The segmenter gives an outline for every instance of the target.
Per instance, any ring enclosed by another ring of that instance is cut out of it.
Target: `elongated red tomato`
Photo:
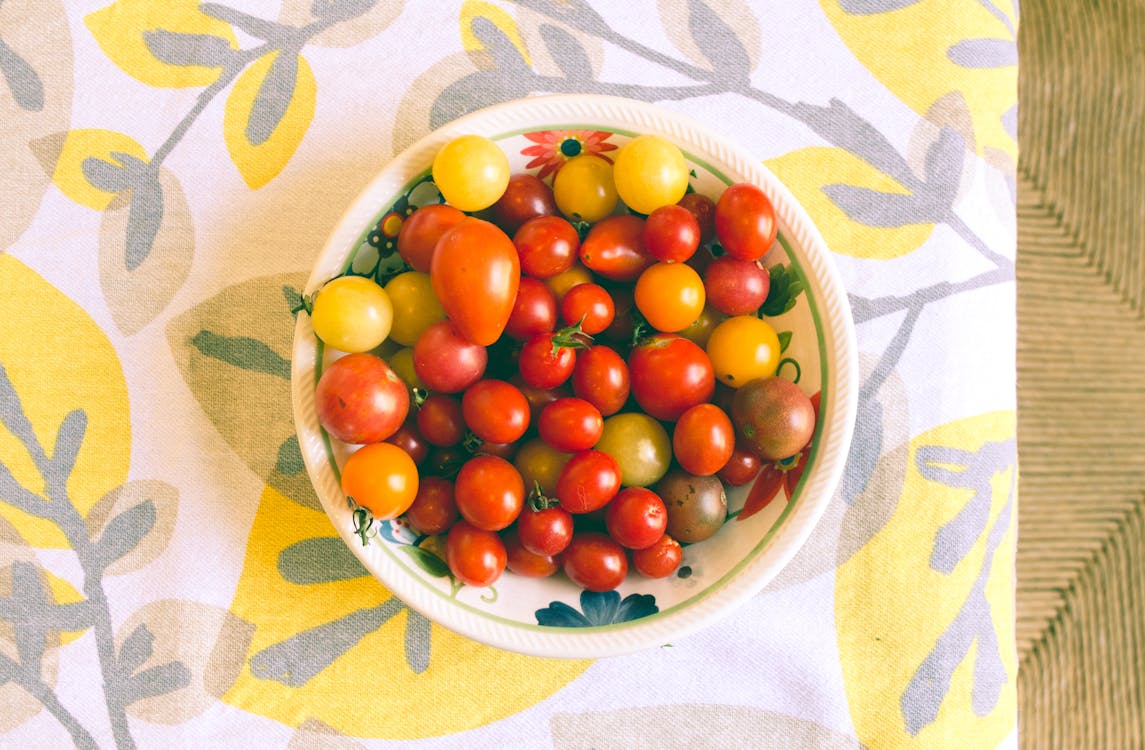
[[[715,213],[715,232],[729,256],[743,260],[754,261],[765,255],[777,238],[777,228],[774,207],[762,190],[749,183],[737,183],[726,189],[717,202]]]
[[[481,346],[491,345],[500,337],[511,315],[517,296],[520,274],[518,253],[511,239],[492,223],[468,216],[446,231],[439,240],[433,254],[430,271],[433,289],[448,317],[468,340]]]
[[[607,217],[592,227],[580,247],[579,256],[583,265],[603,277],[616,281],[634,281],[643,270],[655,261],[647,254],[643,240],[644,219],[630,214]]]

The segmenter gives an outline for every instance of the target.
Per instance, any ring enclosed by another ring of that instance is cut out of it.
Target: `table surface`
[[[704,0],[630,3],[540,0],[427,4],[363,0],[266,0],[226,4],[5,0],[0,5],[0,285],[0,702],[0,745],[16,747],[519,747],[990,747],[1015,745],[1014,566],[1016,506],[1014,259],[1017,5],[1004,0],[833,0],[774,3]],[[688,115],[757,154],[807,208],[833,252],[854,307],[862,382],[855,441],[840,490],[808,544],[767,589],[725,620],[667,647],[593,662],[530,658],[478,645],[395,606],[383,619],[376,613],[389,594],[351,562],[315,500],[292,437],[288,376],[293,319],[287,289],[301,290],[314,257],[345,208],[392,155],[435,127],[479,107],[540,92],[596,92],[652,101]]]

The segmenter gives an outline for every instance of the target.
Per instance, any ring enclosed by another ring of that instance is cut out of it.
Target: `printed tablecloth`
[[[1016,745],[1013,567],[1016,520],[1014,249],[1017,6],[1009,0],[665,0],[622,3],[553,0],[429,3],[415,0],[1,0],[0,5],[0,536],[0,747],[579,748],[981,748]],[[543,92],[596,92],[652,101],[688,115],[756,153],[803,202],[833,251],[851,298],[860,347],[861,393],[855,440],[838,495],[803,551],[764,592],[722,622],[661,649],[594,661],[548,660],[499,651],[455,635],[401,606],[351,557],[320,509],[301,462],[289,407],[292,300],[340,213],[391,156],[436,126],[482,106]]]

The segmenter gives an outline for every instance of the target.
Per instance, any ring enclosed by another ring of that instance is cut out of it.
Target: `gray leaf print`
[[[53,449],[52,459],[48,467],[47,481],[63,488],[70,476],[83,441],[87,425],[87,413],[81,409],[76,409],[68,413],[58,428]]]
[[[1016,65],[1018,61],[1016,44],[1011,40],[982,38],[961,41],[951,46],[947,51],[948,58],[957,65],[969,68],[995,68]]]
[[[987,618],[979,624],[977,635],[977,649],[974,668],[971,700],[974,713],[979,716],[987,716],[997,704],[1004,686],[1007,680],[995,629],[991,619]]]
[[[415,673],[421,674],[428,668],[431,650],[431,622],[415,610],[409,609],[404,642],[406,659],[407,663]]]
[[[870,15],[897,10],[917,4],[921,0],[840,0],[840,6],[845,12],[856,15]]]
[[[934,217],[926,217],[919,214],[920,203],[914,196],[896,193],[888,193],[863,187],[844,184],[829,184],[822,187],[823,192],[852,220],[869,226],[882,227],[898,227],[911,224],[926,223],[934,223]]]
[[[932,569],[945,574],[951,573],[957,565],[971,550],[985,529],[993,499],[990,482],[996,467],[974,460],[977,455],[962,450],[944,446],[920,446],[916,453],[916,465],[921,475],[932,481],[939,481],[949,486],[970,488],[976,490],[971,498],[955,517],[942,526],[936,534],[930,562]],[[960,466],[957,470],[943,468],[946,466]]]
[[[44,108],[44,90],[42,80],[33,67],[0,38],[0,71],[4,76],[18,106],[27,111],[38,112]]]
[[[150,630],[145,623],[140,623],[127,637],[120,648],[118,656],[118,668],[121,674],[130,675],[149,659],[153,653],[154,637]]]
[[[483,17],[473,19],[470,29],[482,44],[487,54],[492,56],[494,65],[492,70],[479,70],[447,86],[436,98],[430,110],[430,126],[436,128],[458,117],[493,103],[525,97],[530,93],[535,77],[509,39],[493,24]]]
[[[553,59],[559,66],[569,81],[582,86],[593,79],[591,63],[587,54],[580,43],[570,34],[565,30],[557,26],[545,23],[540,26],[540,34]]]
[[[962,171],[965,142],[963,136],[952,128],[943,127],[938,137],[928,148],[924,166],[926,185],[925,192],[934,215],[941,215],[951,208],[957,193]]]
[[[278,23],[259,18],[227,6],[214,3],[202,3],[198,8],[204,13],[212,17],[227,23],[254,37],[267,41],[280,39],[285,28]]]
[[[117,193],[130,187],[132,183],[132,175],[124,166],[96,157],[86,157],[81,164],[82,172],[89,183],[98,189],[106,192]]]
[[[298,585],[306,585],[353,579],[369,575],[367,571],[339,537],[319,537],[299,541],[287,547],[280,552],[277,563],[278,570],[285,580]]]
[[[97,544],[100,559],[103,569],[134,549],[155,524],[157,515],[154,503],[147,500],[128,509],[111,519],[106,526]]]
[[[876,396],[861,399],[857,410],[856,427],[865,439],[852,441],[840,486],[840,494],[848,506],[852,506],[866,489],[883,449],[883,406]]]
[[[175,661],[146,669],[133,675],[121,684],[119,699],[122,705],[128,705],[144,699],[166,694],[188,687],[191,683],[191,672],[182,662]]]
[[[162,29],[143,31],[143,37],[152,55],[162,62],[177,66],[224,67],[234,58],[234,51],[225,39],[212,35],[175,32]]]
[[[360,16],[372,9],[377,4],[378,0],[314,0],[312,7],[312,15],[334,23],[347,21]]]
[[[132,271],[139,267],[150,254],[156,237],[162,224],[163,214],[163,190],[157,179],[152,177],[132,190],[126,233],[125,254],[125,266],[128,271]]]
[[[610,29],[598,12],[583,0],[511,0],[518,5],[531,9],[555,19],[567,26],[580,29],[588,33],[596,35],[605,35],[609,33]]]
[[[689,30],[697,46],[711,64],[713,70],[730,80],[747,80],[750,73],[750,60],[741,40],[719,15],[712,10],[703,0],[689,0],[688,5],[689,14],[688,19]]]
[[[24,610],[30,615],[14,622],[16,646],[21,665],[30,674],[38,676],[41,674],[42,660],[46,647],[47,630],[39,614],[52,606],[40,576],[33,564],[26,562],[15,562],[12,566],[12,598],[22,604]]]
[[[255,97],[246,127],[246,136],[250,143],[256,146],[266,142],[278,126],[288,107],[295,91],[298,69],[298,56],[290,50],[281,50],[275,58]]]

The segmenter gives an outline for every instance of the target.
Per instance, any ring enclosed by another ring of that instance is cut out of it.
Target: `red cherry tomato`
[[[760,457],[749,450],[736,447],[728,461],[718,473],[719,478],[726,484],[734,487],[744,485],[752,481],[759,475],[762,465]]]
[[[414,345],[413,356],[415,372],[429,390],[445,393],[459,392],[478,380],[484,372],[488,359],[485,348],[470,341],[449,321],[439,321],[427,329]]]
[[[716,235],[729,256],[753,262],[766,254],[776,239],[777,227],[773,205],[761,189],[749,183],[738,183],[726,188],[716,205],[715,216]]]
[[[540,510],[524,509],[518,518],[516,528],[523,546],[533,554],[550,556],[560,554],[567,547],[573,536],[574,524],[572,515],[565,509],[555,505]]]
[[[716,473],[724,467],[732,456],[735,445],[735,430],[728,415],[715,404],[703,403],[690,408],[681,415],[675,426],[673,434],[673,450],[676,460],[685,471],[696,476],[708,476]]]
[[[615,497],[621,486],[619,466],[613,458],[607,454],[596,450],[586,450],[572,456],[565,465],[557,480],[557,498],[563,508],[574,514],[588,513],[604,506]]]
[[[716,204],[710,197],[697,193],[688,193],[677,204],[690,212],[696,220],[700,233],[700,244],[707,244],[715,235],[715,212]]]
[[[520,173],[511,176],[505,191],[501,197],[492,207],[496,222],[507,232],[511,234],[531,218],[546,215],[556,215],[558,211],[551,188],[536,176],[528,173]]]
[[[561,398],[546,406],[542,411],[537,426],[541,438],[557,451],[571,453],[589,449],[599,441],[603,431],[603,419],[599,410],[588,401],[578,398]]]
[[[603,277],[616,281],[634,281],[646,267],[655,261],[645,250],[642,237],[644,220],[634,214],[612,215],[593,225],[580,247],[580,259],[583,265]]]
[[[529,402],[531,415],[530,420],[531,424],[536,424],[541,412],[546,405],[566,395],[562,389],[557,388],[543,389],[535,388],[526,383],[518,371],[508,381],[519,389]]]
[[[430,204],[417,209],[402,223],[397,239],[397,249],[402,258],[416,271],[429,272],[434,251],[439,238],[450,228],[465,218],[465,213],[452,206],[441,204]]]
[[[461,403],[458,399],[442,394],[434,394],[427,397],[417,412],[416,419],[419,431],[426,441],[435,446],[446,447],[458,444],[464,436],[465,424]]]
[[[503,443],[495,443],[487,441],[481,441],[469,450],[474,455],[480,455],[495,456],[503,459],[507,461],[511,461],[516,453],[518,446],[517,442]]]
[[[558,216],[547,215],[528,220],[515,233],[513,241],[519,255],[522,273],[538,278],[545,279],[569,270],[575,262],[580,244],[580,237],[575,228],[566,220]]]
[[[507,444],[518,440],[527,430],[530,420],[530,410],[528,401],[518,389],[506,381],[489,379],[479,381],[468,388],[463,395],[461,403],[465,423],[473,433],[483,440],[493,443]]]
[[[318,419],[327,432],[343,442],[361,444],[380,442],[390,437],[402,426],[409,409],[409,397],[407,388],[398,375],[380,358],[368,353],[354,353],[336,360],[322,374],[316,388],[315,397]]]
[[[516,529],[508,529],[503,535],[507,556],[507,568],[512,572],[518,575],[534,578],[547,577],[554,574],[561,568],[553,556],[535,554],[523,546]]]
[[[572,541],[562,556],[562,566],[565,573],[575,584],[591,591],[602,592],[614,589],[622,583],[627,574],[628,567],[626,554],[621,546],[604,534],[596,532],[583,532],[575,535]]]
[[[770,275],[755,262],[741,260],[728,256],[723,256],[712,261],[704,272],[704,285],[708,304],[725,315],[734,316],[755,313],[766,299],[770,288]]]
[[[445,548],[446,563],[455,577],[469,585],[480,587],[488,586],[496,581],[505,569],[507,562],[507,553],[504,543],[496,533],[477,528],[462,520],[454,524],[446,537]]]
[[[506,460],[496,456],[480,455],[472,458],[461,467],[455,480],[454,497],[458,510],[463,518],[477,528],[492,531],[498,531],[510,526],[520,513],[524,502],[524,487],[520,474],[514,466]]]
[[[584,341],[575,339],[561,332],[536,335],[527,341],[522,348],[518,360],[519,373],[525,382],[534,388],[545,390],[558,387],[568,380],[572,373],[576,362],[576,350],[585,347]]]
[[[516,300],[505,329],[505,334],[518,341],[526,341],[534,335],[551,331],[556,327],[557,305],[555,295],[543,282],[524,275],[520,280]]]
[[[665,534],[652,545],[643,549],[635,550],[632,554],[633,567],[643,576],[651,578],[664,578],[675,572],[679,567],[682,560],[683,552],[681,545],[669,535]]]
[[[643,487],[631,487],[621,490],[605,508],[605,522],[609,535],[617,542],[626,548],[638,550],[650,546],[658,541],[665,532],[668,520],[666,507],[662,499],[655,493]]]
[[[434,251],[430,272],[433,289],[447,316],[470,342],[483,346],[491,345],[501,336],[515,304],[520,277],[520,266],[517,250],[504,232],[493,224],[476,218],[467,217],[444,232]]]
[[[616,313],[612,298],[604,288],[594,283],[586,283],[574,286],[562,298],[560,304],[561,316],[565,324],[571,326],[580,323],[581,329],[585,334],[594,335],[602,332],[610,326]]]
[[[429,535],[442,534],[449,530],[459,516],[455,502],[452,482],[440,477],[427,476],[421,479],[417,493],[412,504],[406,511],[406,518],[417,531]]]
[[[413,459],[414,463],[420,465],[425,461],[429,453],[430,444],[421,434],[417,427],[416,417],[410,415],[400,428],[385,441],[397,446],[406,452]]]
[[[682,262],[690,258],[699,246],[701,237],[699,224],[695,216],[685,207],[678,205],[667,205],[656,209],[649,215],[644,225],[642,236],[645,247],[649,255],[661,262]]]
[[[631,313],[635,308],[634,290],[632,285],[611,285],[608,290],[614,304],[614,315],[612,323],[600,334],[603,338],[626,345],[632,341],[635,323]]]
[[[597,408],[603,416],[609,416],[619,411],[627,401],[630,391],[630,378],[628,365],[624,361],[613,349],[602,345],[596,345],[578,354],[572,376],[573,391],[578,397],[587,401]]]
[[[648,414],[662,421],[675,421],[690,407],[709,401],[715,390],[715,377],[711,362],[704,350],[692,342],[677,335],[661,333],[650,337],[633,349],[628,361],[631,375],[632,393],[640,407]]]

